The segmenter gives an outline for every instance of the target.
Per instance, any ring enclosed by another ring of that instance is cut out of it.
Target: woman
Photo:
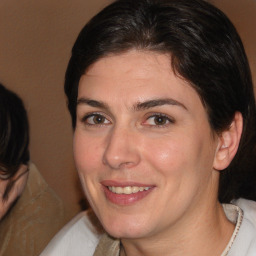
[[[240,39],[234,27],[224,14],[210,4],[200,0],[172,0],[168,1],[142,0],[138,1],[120,0],[108,6],[91,20],[82,30],[75,43],[66,73],[65,88],[74,131],[74,158],[87,199],[106,232],[101,238],[93,255],[97,256],[182,255],[256,255],[255,202],[243,199],[233,201],[238,198],[255,199],[255,105],[251,75],[247,59]],[[76,242],[69,244],[75,256],[79,246],[86,252],[88,248],[84,239],[84,244]],[[64,231],[66,237],[77,229],[75,227],[79,220]]]

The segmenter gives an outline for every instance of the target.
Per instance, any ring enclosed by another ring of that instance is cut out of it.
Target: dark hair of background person
[[[68,107],[71,114],[73,129],[76,124],[76,110],[78,87],[80,78],[92,64],[101,58],[113,54],[119,54],[132,49],[151,51],[169,55],[173,70],[177,75],[185,79],[197,91],[208,114],[209,122],[214,132],[219,133],[229,128],[237,110],[243,114],[243,133],[238,151],[234,159],[228,168],[220,172],[219,201],[224,203],[240,197],[256,200],[256,125],[255,102],[251,74],[247,58],[240,38],[235,28],[226,16],[219,10],[210,4],[202,0],[140,0],[136,1],[130,0],[119,0],[108,6],[93,18],[81,31],[73,47],[65,78],[65,91],[68,101]]]
[[[0,83],[0,179],[4,180],[8,180],[12,178],[17,172],[21,164],[27,165],[30,158],[28,146],[29,146],[29,127],[27,113],[24,107],[22,100],[14,93],[7,89]],[[7,187],[2,199],[5,199],[8,197],[8,193],[11,189],[13,182],[10,182]]]

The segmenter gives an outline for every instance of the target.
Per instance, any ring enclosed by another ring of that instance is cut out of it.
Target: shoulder
[[[229,255],[232,256],[255,256],[256,254],[256,202],[254,201],[243,199],[239,199],[232,202],[232,203],[238,206],[242,209],[244,213],[243,220],[236,238]]]
[[[28,180],[24,191],[19,199],[8,214],[0,223],[0,255],[37,255],[42,251],[52,238],[67,222],[71,217],[69,212],[67,212],[62,201],[49,186],[43,178],[36,166],[32,163],[30,163],[29,168],[30,168]]]
[[[49,186],[43,178],[38,170],[34,164],[30,164],[29,178],[26,187],[13,212],[11,212],[11,216],[12,222],[17,226],[23,226],[23,232],[28,232],[34,235],[33,240],[40,237],[40,239],[48,242],[60,229],[65,224],[70,220],[70,215],[66,210],[62,201],[57,195]],[[26,218],[21,217],[26,215]],[[52,218],[53,215],[56,218]]]
[[[91,211],[86,211],[80,213],[61,229],[59,232],[52,240],[41,254],[40,256],[71,256],[69,255],[76,256],[92,256],[100,238],[101,233],[93,223],[91,216]]]
[[[46,208],[47,205],[48,211],[54,209],[57,213],[62,207],[63,209],[63,202],[51,188],[44,179],[40,172],[37,168],[33,163],[29,163],[29,174],[27,183],[24,191],[23,192],[21,197],[18,202],[19,205],[24,208],[32,207],[35,205],[40,205],[41,208]]]
[[[244,212],[244,217],[250,221],[252,225],[256,228],[256,202],[254,201],[241,198],[239,199],[234,201],[233,203],[241,208]]]

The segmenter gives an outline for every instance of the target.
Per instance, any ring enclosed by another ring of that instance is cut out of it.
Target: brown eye
[[[109,124],[110,122],[107,118],[102,115],[98,114],[92,114],[90,115],[85,117],[84,120],[86,124],[91,125],[102,125]]]
[[[154,123],[157,125],[165,125],[168,121],[167,117],[163,116],[158,116],[154,117]]]
[[[98,115],[95,115],[93,118],[94,125],[95,124],[100,124],[104,123],[104,122],[106,118],[102,116]]]
[[[147,118],[147,119],[144,123],[144,125],[153,126],[151,127],[155,126],[158,127],[165,126],[171,123],[174,123],[174,120],[167,116],[163,114],[154,114]]]

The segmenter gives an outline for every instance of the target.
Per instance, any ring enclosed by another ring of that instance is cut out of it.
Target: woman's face
[[[218,172],[213,169],[218,140],[210,128],[206,112],[196,91],[186,82],[174,74],[172,70],[169,56],[157,53],[133,50],[126,53],[102,58],[90,67],[86,74],[81,77],[79,85],[77,111],[77,122],[74,134],[74,158],[85,193],[91,205],[107,232],[116,237],[127,238],[137,238],[155,236],[169,231],[187,224],[201,214],[211,209],[212,205],[217,203]]]

